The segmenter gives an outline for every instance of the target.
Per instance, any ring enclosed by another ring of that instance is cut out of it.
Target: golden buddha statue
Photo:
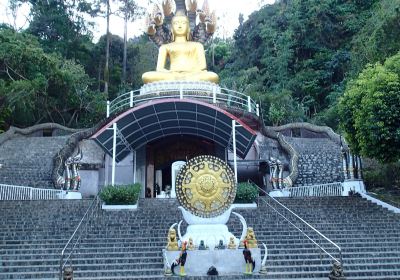
[[[167,245],[166,249],[169,251],[177,251],[179,250],[178,241],[177,243],[176,233],[175,229],[171,228],[168,233],[167,241]]]
[[[157,66],[156,71],[147,72],[142,75],[142,79],[145,84],[160,81],[182,80],[195,81],[207,81],[215,83],[218,83],[219,79],[217,74],[206,70],[207,68],[204,48],[201,43],[189,41],[190,33],[190,26],[188,17],[182,12],[179,12],[173,17],[171,22],[173,38],[173,42],[161,46],[159,50]],[[167,59],[169,59],[170,69],[166,69]]]

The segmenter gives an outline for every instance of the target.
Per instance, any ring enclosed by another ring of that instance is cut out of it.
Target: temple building
[[[178,266],[180,276],[225,275],[238,278],[255,273],[259,279],[358,279],[399,279],[400,210],[368,195],[364,187],[361,158],[353,154],[342,137],[329,128],[308,123],[294,123],[273,127],[264,125],[261,105],[249,95],[220,86],[218,73],[207,71],[203,44],[212,37],[216,27],[216,15],[209,10],[207,2],[199,10],[195,0],[166,0],[150,14],[146,27],[149,37],[159,48],[158,60],[154,70],[143,74],[143,87],[124,93],[109,101],[102,121],[89,129],[70,129],[54,123],[41,124],[23,129],[12,127],[0,136],[0,210],[2,217],[0,224],[0,279],[153,279],[171,275]],[[139,199],[132,205],[104,205],[99,194],[106,186],[135,185],[141,186]],[[256,193],[252,203],[236,203],[237,185],[244,182],[250,182]]]

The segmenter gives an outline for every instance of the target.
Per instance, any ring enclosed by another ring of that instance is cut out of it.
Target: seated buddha
[[[207,71],[204,47],[201,43],[188,41],[190,36],[189,19],[184,13],[178,11],[176,15],[173,17],[171,22],[173,38],[173,42],[161,46],[159,50],[157,65],[156,71],[147,72],[143,74],[142,79],[145,84],[160,81],[182,80],[193,81],[207,81],[215,83],[218,83],[219,79],[218,75],[215,73]],[[170,69],[166,69],[167,59],[169,59]]]

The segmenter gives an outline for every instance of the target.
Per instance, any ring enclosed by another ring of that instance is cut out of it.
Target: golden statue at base
[[[235,242],[234,237],[230,237],[230,240],[227,246],[228,249],[236,249],[236,245]]]
[[[209,81],[217,84],[219,80],[218,74],[212,72],[208,72],[206,63],[204,47],[201,43],[188,41],[190,36],[189,19],[184,13],[178,11],[176,15],[172,19],[171,26],[172,24],[173,41],[174,42],[162,45],[159,50],[157,66],[156,71],[147,72],[142,75],[142,79],[145,84],[148,83],[160,81],[182,80],[195,81]],[[166,69],[167,58],[169,58],[170,69]]]
[[[254,231],[252,227],[248,227],[245,239],[247,242],[247,246],[249,249],[252,248],[257,248],[258,246]]]
[[[187,247],[188,250],[195,250],[196,248],[193,242],[193,239],[190,237],[189,236],[189,241]]]
[[[175,229],[171,228],[168,233],[167,241],[167,245],[166,249],[169,251],[177,251],[179,250],[178,241],[177,243],[176,233]]]

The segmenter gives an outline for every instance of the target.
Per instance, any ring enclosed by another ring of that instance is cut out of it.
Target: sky
[[[274,0],[208,0],[211,9],[216,11],[217,17],[219,18],[216,35],[223,38],[231,37],[239,24],[238,18],[240,13],[243,13],[245,21],[251,13],[266,4],[270,4],[274,2]],[[128,39],[139,35],[143,33],[145,29],[144,19],[139,19],[134,22],[128,24]],[[8,4],[9,0],[0,0],[0,21],[10,24],[14,26],[14,21],[9,9],[8,8]],[[17,21],[16,22],[17,28],[26,28],[28,24],[29,12],[29,6],[24,4],[18,11]],[[123,20],[120,18],[115,16],[110,19],[110,33],[123,37]],[[93,31],[94,37],[94,41],[97,41],[100,36],[106,32],[106,20],[103,18],[95,19],[95,25]],[[143,6],[147,7],[146,11],[150,12],[153,8],[147,5],[148,1],[146,0],[138,0]],[[202,6],[204,0],[198,0],[198,7]],[[160,4],[162,0],[157,0]]]

